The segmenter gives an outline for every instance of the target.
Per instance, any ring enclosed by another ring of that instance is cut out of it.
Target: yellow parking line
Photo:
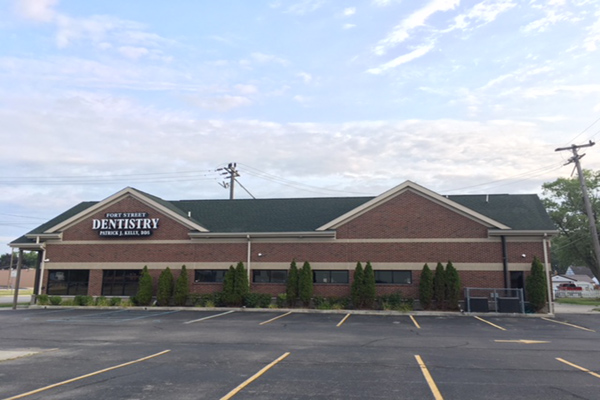
[[[576,325],[560,321],[551,319],[544,317],[540,318],[547,321],[548,321],[557,323],[584,330],[586,331],[595,332],[595,330],[590,329]]]
[[[433,395],[435,400],[443,400],[443,398],[425,364],[419,355],[415,355],[415,359],[416,359],[421,369],[421,371],[425,378]]]
[[[292,311],[290,311],[286,313],[273,318],[263,322],[259,323],[259,325],[263,325],[274,321],[278,319],[282,318],[292,313]]]
[[[340,327],[349,317],[352,314],[348,313],[336,326],[336,327]]]
[[[284,359],[291,353],[287,352],[263,368],[253,376],[249,378],[237,387],[231,391],[225,396],[219,400],[226,400],[230,399],[244,388],[257,379],[267,371],[275,365]]]
[[[155,357],[165,354],[172,350],[166,350],[161,352],[115,366],[107,368],[94,372],[74,378],[40,388],[35,390],[11,397],[2,400],[10,400],[19,399],[31,395],[35,394],[60,386],[100,374],[137,363],[148,360]]]
[[[555,359],[575,368],[587,373],[595,377],[600,378],[600,374],[598,374],[589,370],[585,368],[572,363],[561,358],[557,358]]]
[[[496,328],[501,330],[506,331],[506,329],[502,327],[488,321],[484,319],[477,316],[475,316],[473,317],[492,326]]]
[[[412,321],[416,327],[417,329],[421,329],[420,325],[417,322],[415,318],[411,315],[410,316],[410,317]]]

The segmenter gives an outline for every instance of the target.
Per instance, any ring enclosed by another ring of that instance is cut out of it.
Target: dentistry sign
[[[99,236],[104,237],[130,237],[151,236],[154,230],[158,229],[159,223],[159,218],[149,218],[149,214],[145,212],[113,212],[105,214],[105,219],[92,219],[92,229],[98,231]]]

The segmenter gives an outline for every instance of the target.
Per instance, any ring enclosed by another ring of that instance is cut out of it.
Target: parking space
[[[567,325],[542,319],[491,315],[477,319],[472,316],[429,316],[290,313],[275,311],[246,312],[221,310],[184,311],[152,309],[144,310],[39,309],[1,312],[0,351],[18,356],[0,360],[0,398],[55,399],[87,398],[102,399],[199,399],[310,399],[512,399],[516,398],[571,399],[593,399],[600,389],[600,372],[597,361],[600,351],[599,316],[591,315],[554,319]]]

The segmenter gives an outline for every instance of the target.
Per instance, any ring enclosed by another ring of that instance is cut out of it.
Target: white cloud
[[[53,20],[57,14],[54,8],[57,4],[59,0],[15,0],[14,3],[16,12],[23,17],[40,22],[49,22]]]
[[[458,6],[461,0],[431,0],[428,4],[407,17],[398,25],[394,29],[387,37],[379,41],[374,51],[378,55],[383,55],[391,48],[407,40],[410,36],[410,32],[416,28],[423,26],[429,17],[438,12],[442,12],[451,10]]]
[[[597,44],[600,43],[600,11],[595,13],[594,23],[586,29],[587,34],[584,40],[583,45],[586,50],[590,52],[597,50]]]
[[[416,49],[411,52],[398,57],[375,68],[372,68],[366,71],[372,74],[380,74],[390,69],[395,68],[401,65],[412,61],[423,56],[432,50],[435,47],[431,44],[427,45],[424,45]]]
[[[143,56],[148,55],[149,53],[148,49],[141,47],[125,46],[123,46],[119,48],[119,52],[126,57],[130,59],[136,60]]]
[[[252,101],[246,97],[240,96],[224,95],[222,96],[208,97],[188,96],[187,99],[193,104],[201,108],[221,112],[225,112],[237,108],[250,105]]]
[[[270,54],[266,54],[258,52],[255,52],[250,55],[250,59],[244,59],[240,61],[240,65],[247,67],[249,67],[255,64],[278,64],[286,67],[289,63],[289,61],[276,56]]]
[[[561,85],[532,87],[524,90],[523,96],[526,98],[534,98],[550,96],[554,96],[562,93],[585,94],[596,93],[600,93],[600,84],[588,84],[584,85]]]
[[[240,84],[234,86],[237,91],[242,94],[254,94],[258,92],[258,88],[254,85]]]
[[[288,7],[285,12],[298,15],[305,15],[315,11],[322,7],[325,1],[321,0],[303,0],[299,2]]]
[[[345,8],[343,11],[343,16],[348,17],[353,15],[356,14],[356,8],[354,7],[348,7],[350,8]]]
[[[451,30],[456,29],[465,30],[469,28],[473,29],[494,21],[498,16],[498,15],[511,9],[517,6],[516,2],[509,0],[504,0],[496,1],[486,0],[473,6],[468,12],[455,17],[454,24],[450,29]]]
[[[356,27],[356,24],[347,23],[345,24],[341,27],[345,30],[351,29]]]
[[[298,76],[302,79],[305,84],[311,83],[313,79],[312,75],[308,73],[304,72],[301,72],[296,75]]]

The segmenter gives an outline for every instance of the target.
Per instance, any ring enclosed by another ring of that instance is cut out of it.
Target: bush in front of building
[[[98,296],[95,300],[95,305],[101,307],[105,307],[110,305],[110,301],[104,296]]]
[[[299,281],[299,272],[295,260],[292,260],[288,273],[286,284],[286,296],[287,304],[291,307],[295,307],[298,299]]]
[[[433,274],[427,263],[423,267],[420,277],[419,288],[419,298],[421,307],[426,310],[430,308],[432,303],[433,297]]]
[[[526,281],[526,291],[528,300],[531,306],[536,312],[541,310],[546,305],[547,297],[547,286],[546,277],[542,263],[537,257],[534,257],[531,267],[531,272]]]
[[[268,308],[271,304],[272,298],[270,294],[258,293],[253,293],[251,292],[246,295],[244,299],[244,305],[249,308]]]
[[[122,299],[118,297],[114,297],[109,299],[109,305],[112,306],[117,306],[121,305]]]
[[[233,306],[238,307],[242,305],[245,297],[249,292],[249,284],[247,275],[247,271],[242,262],[239,262],[235,268],[231,266],[224,276],[223,287],[223,295],[222,300],[225,306]]]
[[[459,301],[461,294],[461,289],[460,278],[457,270],[453,265],[451,261],[448,261],[445,272],[446,286],[446,295],[447,305],[450,310],[459,310]]]
[[[398,292],[390,294],[378,296],[376,299],[376,304],[378,309],[389,311],[413,311],[413,300],[404,298],[400,290]]]
[[[376,290],[375,277],[373,269],[370,262],[367,262],[364,270],[363,285],[363,291],[362,289],[363,297],[362,301],[365,308],[369,308],[369,309],[373,308],[376,296]]]
[[[438,309],[445,309],[446,291],[446,275],[444,267],[441,262],[438,262],[434,275],[433,280],[433,293],[435,302]]]
[[[302,268],[299,273],[299,280],[298,291],[299,297],[305,307],[309,307],[313,292],[313,275],[311,267],[309,262],[305,261]]]
[[[351,287],[351,296],[353,307],[358,309],[363,307],[363,295],[364,275],[364,271],[361,262],[357,262],[357,264],[354,271],[353,280]]]
[[[49,305],[49,296],[46,294],[36,295],[36,301],[38,305]]]
[[[63,304],[63,299],[59,296],[50,296],[49,299],[50,304],[53,305],[60,305],[62,302]]]
[[[153,285],[152,278],[149,273],[147,266],[144,266],[138,282],[138,290],[135,296],[131,298],[131,302],[135,305],[142,306],[148,306],[151,304],[153,295]]]
[[[73,300],[75,306],[90,306],[94,305],[94,299],[92,296],[84,295],[76,295]]]
[[[315,309],[324,310],[339,310],[349,308],[351,302],[351,298],[347,297],[326,297],[316,296],[312,299],[313,301],[313,305]]]
[[[235,280],[234,284],[236,296],[243,301],[245,297],[250,291],[249,281],[248,276],[248,272],[241,260],[236,266],[235,271]]]
[[[158,278],[157,299],[157,305],[162,306],[168,306],[170,302],[171,298],[173,294],[173,284],[174,280],[173,275],[169,267],[162,271]]]
[[[187,302],[189,295],[189,283],[187,270],[185,265],[183,265],[179,276],[175,284],[174,294],[173,296],[175,306],[185,306]]]

